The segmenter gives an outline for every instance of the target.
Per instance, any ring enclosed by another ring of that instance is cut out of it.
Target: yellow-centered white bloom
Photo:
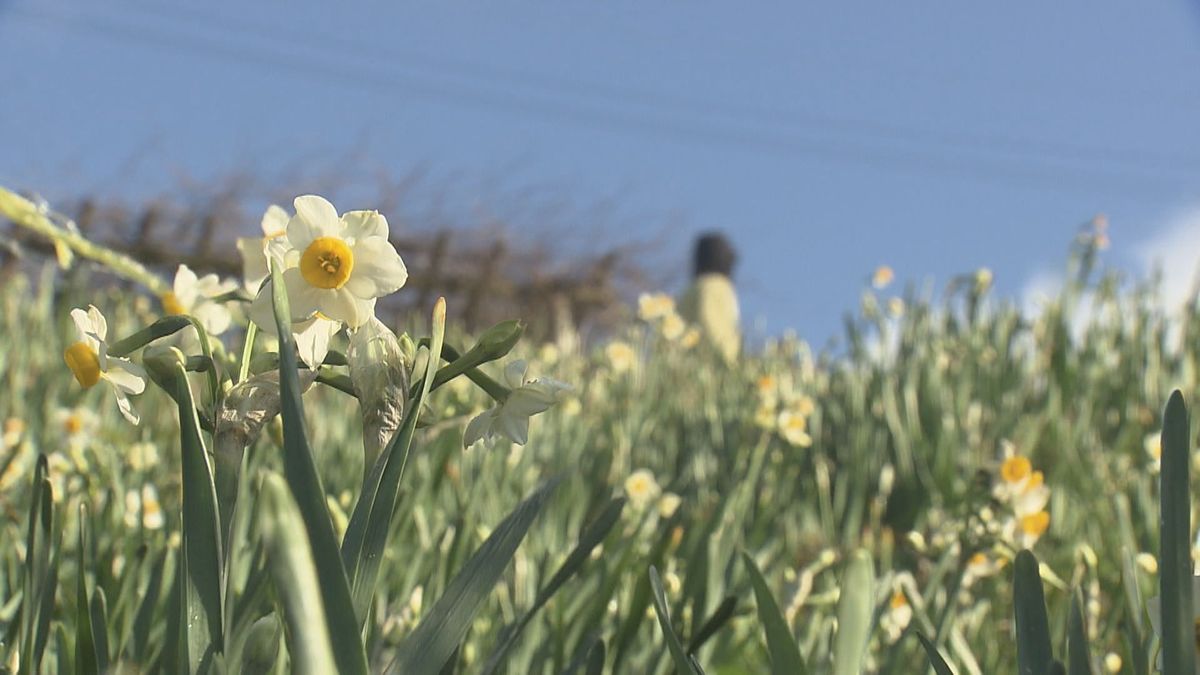
[[[529,418],[548,409],[560,400],[565,392],[571,390],[571,385],[548,378],[526,379],[527,363],[521,359],[508,364],[504,372],[504,382],[511,392],[506,399],[472,419],[464,432],[464,446],[469,447],[479,440],[503,436],[515,443],[523,445],[528,439]]]
[[[626,372],[632,369],[636,362],[637,358],[636,352],[632,346],[625,342],[621,341],[613,341],[606,346],[605,353],[614,371],[619,372]]]
[[[165,518],[156,489],[153,485],[147,484],[141,488],[140,492],[133,490],[127,491],[125,497],[125,522],[128,527],[135,528],[140,523],[145,529],[154,530],[161,529],[165,524]]]
[[[679,340],[684,334],[687,328],[686,322],[676,313],[673,311],[663,316],[659,327],[664,338],[671,341]]]
[[[332,204],[320,196],[308,195],[295,198],[296,215],[289,220],[286,234],[289,250],[283,253],[283,278],[287,291],[292,322],[305,322],[317,316],[347,324],[352,329],[360,326],[373,316],[376,299],[401,289],[407,279],[407,270],[399,255],[388,240],[389,228],[385,217],[374,211],[351,211],[339,216]],[[259,311],[252,310],[252,316],[263,316],[262,306],[271,307],[271,285],[268,280],[254,301]]]
[[[268,207],[261,220],[262,237],[237,238],[237,246],[243,262],[243,282],[247,292],[256,293],[270,273],[269,262],[272,256],[270,252],[273,248],[286,247],[285,237],[290,216],[282,207],[273,204]]]
[[[661,490],[652,472],[647,469],[639,469],[629,474],[624,483],[625,494],[635,508],[640,510],[644,508],[652,501],[659,497]]]
[[[107,356],[107,324],[105,318],[94,305],[85,310],[77,308],[70,312],[78,333],[77,340],[64,351],[64,360],[82,387],[91,388],[103,379],[111,386],[116,396],[119,410],[125,418],[135,425],[139,423],[139,417],[132,407],[127,395],[143,393],[145,386],[145,373],[141,366],[126,359]]]
[[[1196,659],[1195,674],[1200,675],[1200,577],[1193,576],[1191,589],[1193,604]],[[1146,601],[1152,627],[1155,635],[1161,638],[1162,634],[1161,615],[1161,597],[1155,597]],[[1159,667],[1161,668],[1161,653]]]
[[[99,428],[100,422],[98,415],[88,408],[80,406],[73,408],[60,408],[55,411],[52,418],[55,426],[68,443],[74,444],[86,441],[94,437]]]
[[[805,417],[792,409],[785,409],[779,413],[777,422],[780,435],[792,446],[806,448],[812,446],[812,438],[807,432],[807,421]]]
[[[912,608],[902,589],[897,586],[890,597],[888,608],[880,618],[880,627],[884,631],[886,642],[890,644],[895,643],[901,636],[911,621],[913,614]]]
[[[872,276],[872,286],[879,291],[891,284],[894,278],[894,271],[890,266],[884,265],[880,265],[875,271]]]
[[[638,299],[638,314],[641,319],[648,322],[660,319],[675,313],[675,303],[672,297],[664,293],[642,293]]]
[[[231,280],[223,281],[215,274],[208,274],[200,278],[186,265],[179,265],[173,283],[173,288],[160,296],[164,312],[169,315],[189,315],[197,319],[209,335],[219,335],[229,328],[232,323],[232,315],[226,307],[215,299],[236,289],[238,285],[236,281]]]

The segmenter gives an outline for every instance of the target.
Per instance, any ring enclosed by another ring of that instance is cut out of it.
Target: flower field
[[[1034,316],[991,292],[991,272],[971,270],[936,296],[894,287],[890,269],[872,275],[835,351],[819,352],[790,335],[774,339],[728,364],[661,294],[643,296],[617,334],[598,340],[529,344],[514,321],[467,336],[443,302],[396,326],[374,318],[375,300],[403,290],[407,273],[381,216],[306,197],[264,219],[264,237],[241,243],[247,278],[227,281],[181,269],[160,275],[88,242],[17,196],[0,191],[0,213],[55,240],[63,265],[15,272],[0,279],[0,657],[11,672],[788,673],[1053,673],[1053,656],[1073,672],[1188,673],[1195,659],[1188,473],[1195,443],[1182,405],[1200,395],[1200,316],[1195,305],[1164,311],[1153,289],[1096,268],[1104,232],[1082,231],[1068,257],[1064,290]]]

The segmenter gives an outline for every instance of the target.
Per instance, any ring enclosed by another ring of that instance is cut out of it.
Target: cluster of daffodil
[[[809,431],[809,420],[816,411],[816,406],[812,398],[798,391],[791,384],[791,379],[786,375],[765,374],[756,379],[755,386],[757,406],[754,413],[754,419],[757,425],[764,429],[775,431],[785,442],[794,447],[806,448],[814,444]]]
[[[651,326],[665,339],[670,342],[677,342],[683,349],[689,349],[700,343],[701,335],[697,326],[690,326],[678,313],[674,299],[669,295],[660,292],[641,294],[638,299],[638,317]]]
[[[71,311],[77,335],[63,353],[66,363],[82,388],[90,388],[104,381],[113,391],[120,411],[134,425],[140,420],[129,398],[145,391],[147,371],[129,355],[141,348],[157,353],[172,348],[184,352],[190,370],[208,373],[211,400],[218,400],[237,383],[230,374],[240,368],[218,338],[233,326],[241,305],[249,299],[247,314],[253,325],[242,353],[241,378],[254,373],[253,365],[270,359],[251,360],[254,330],[276,335],[270,267],[278,267],[289,301],[291,328],[300,360],[313,372],[322,371],[318,378],[360,396],[369,444],[381,445],[398,424],[404,400],[395,394],[416,360],[416,349],[409,338],[398,339],[374,314],[378,300],[402,288],[409,273],[390,240],[387,219],[376,211],[351,211],[339,215],[331,203],[315,194],[295,198],[293,215],[272,204],[261,220],[263,236],[237,240],[244,271],[243,281],[221,280],[215,275],[198,276],[186,266],[179,266],[170,289],[159,296],[165,315],[186,317],[196,331],[186,330],[183,323],[148,328],[122,342],[119,355],[113,351],[105,317],[96,306]],[[487,439],[504,438],[521,445],[527,441],[529,418],[550,408],[570,387],[553,379],[528,377],[524,361],[515,361],[506,367],[501,383],[479,376],[496,404],[470,420],[464,435],[465,446]],[[514,324],[499,339],[499,346],[486,360],[502,356],[520,334]],[[332,343],[343,330],[349,335],[347,352],[326,363]],[[325,372],[334,364],[349,364],[349,379]],[[244,411],[223,411],[226,416],[246,415]],[[162,340],[178,330],[182,336]],[[223,414],[212,408],[208,415]]]
[[[1038,540],[1049,528],[1051,520],[1046,508],[1050,497],[1050,490],[1045,484],[1043,472],[1034,469],[1029,458],[1019,453],[1009,444],[1005,444],[1005,455],[998,473],[998,479],[993,488],[993,496],[1008,510],[1001,521],[1000,534],[1016,550],[1032,548]]]

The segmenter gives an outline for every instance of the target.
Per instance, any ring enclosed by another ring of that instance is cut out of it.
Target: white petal
[[[522,387],[513,391],[503,405],[505,413],[517,417],[528,417],[543,412],[549,408],[556,402],[553,396],[548,397],[536,390],[526,387]]]
[[[261,220],[261,227],[263,234],[267,237],[271,237],[280,236],[286,233],[288,222],[290,218],[288,214],[282,207],[273,204],[268,207]]]
[[[102,313],[93,305],[89,305],[88,314],[93,330],[94,335],[101,341],[106,340],[107,332],[107,325],[106,320]]]
[[[86,337],[94,332],[94,328],[90,319],[87,311],[79,308],[71,310],[70,315],[74,323],[80,338]]]
[[[232,316],[229,310],[222,304],[210,301],[200,303],[192,312],[193,316],[198,320],[210,336],[219,335],[228,329],[232,323]]]
[[[341,216],[345,227],[344,236],[356,240],[368,237],[380,237],[386,240],[389,235],[389,228],[386,218],[376,211],[357,210],[359,211],[349,211]]]
[[[294,325],[296,346],[300,359],[311,368],[315,368],[322,363],[328,351],[329,344],[332,337],[340,327],[337,322],[317,318],[303,323]]]
[[[365,299],[357,297],[344,286],[340,289],[322,290],[316,310],[331,319],[344,322],[352,329],[356,329],[370,319],[373,315],[375,303],[374,299]]]
[[[496,420],[494,425],[500,433],[519,445],[523,445],[527,442],[529,418],[521,415],[511,415],[502,410],[501,414],[497,415]]]
[[[128,397],[119,390],[115,390],[119,411],[131,424],[138,425],[140,421],[139,415],[133,410],[132,405]]]
[[[405,284],[408,276],[406,267],[396,250],[385,238],[372,236],[357,241],[353,248],[354,264],[351,274],[345,286],[359,298],[375,298],[395,292]]]
[[[527,368],[527,364],[525,360],[519,359],[511,362],[505,367],[504,374],[504,379],[507,386],[514,391],[518,389],[524,385],[524,379]]]
[[[277,335],[277,331],[273,312],[272,283],[270,279],[266,279],[251,304],[249,310],[250,319],[262,330],[271,335]]]
[[[464,447],[469,447],[487,435],[490,431],[491,423],[493,419],[495,408],[491,408],[478,415],[469,422],[464,432],[464,436],[463,441]]]
[[[173,291],[181,306],[190,313],[196,302],[199,292],[197,275],[186,265],[180,265],[174,278]]]
[[[335,292],[331,289],[320,289],[309,284],[304,280],[299,268],[291,268],[283,271],[283,278],[287,295],[292,322],[305,320],[321,309],[328,295]],[[331,318],[339,318],[327,313],[325,314]]]
[[[119,392],[126,394],[141,394],[145,389],[145,372],[141,366],[125,359],[110,358],[107,370],[100,376],[110,383]]]
[[[287,228],[287,238],[292,246],[302,251],[316,238],[326,236],[340,236],[342,224],[333,205],[323,198],[315,195],[298,196],[293,202],[297,213],[289,222]]]
[[[269,274],[267,259],[264,249],[264,241],[260,238],[237,238],[237,247],[243,261],[243,279],[245,289],[252,293],[257,292],[263,281]]]

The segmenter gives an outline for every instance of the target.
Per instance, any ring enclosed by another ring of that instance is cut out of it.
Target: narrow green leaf
[[[296,673],[318,675],[337,672],[317,574],[303,520],[285,482],[276,475],[268,474],[263,479],[259,495],[259,526],[267,551],[267,556],[277,593],[281,600],[288,629],[285,633],[289,651]]]
[[[1053,660],[1050,633],[1038,561],[1031,552],[1024,550],[1018,553],[1014,565],[1013,593],[1017,641],[1018,675],[1046,675]]]
[[[726,596],[714,611],[701,625],[687,645],[686,652],[695,653],[721,628],[732,618],[737,608],[737,596]]]
[[[48,476],[48,462],[45,455],[39,455],[34,474],[27,535],[24,571],[24,589],[21,608],[21,664],[27,667],[29,672],[38,672],[44,650],[49,638],[49,629],[57,584],[58,542],[61,532],[57,532],[54,523],[53,489]]]
[[[104,673],[108,672],[110,660],[110,649],[108,631],[108,616],[106,596],[103,588],[97,587],[91,599],[89,610],[92,633],[92,640],[95,650],[96,661],[100,672]]]
[[[585,673],[588,675],[602,675],[606,657],[606,650],[604,640],[597,640],[588,652],[588,659]]]
[[[558,483],[557,478],[542,486],[524,501],[499,524],[488,538],[463,566],[422,621],[400,646],[397,658],[388,672],[406,675],[434,675],[439,672],[466,633],[476,613],[506,568],[533,521]]]
[[[953,675],[953,672],[938,651],[936,647],[923,633],[917,632],[917,636],[925,650],[931,666],[936,675]]]
[[[1071,595],[1071,602],[1068,626],[1068,639],[1067,643],[1068,669],[1069,675],[1092,675],[1089,644],[1082,609],[1082,598],[1080,592],[1077,588]]]
[[[576,546],[542,589],[540,589],[530,609],[526,611],[519,622],[508,631],[502,643],[493,653],[482,672],[488,674],[495,672],[505,656],[534,615],[561,587],[568,579],[581,569],[593,550],[604,540],[618,521],[626,501],[624,498],[617,498],[610,501],[597,519],[586,527]]]
[[[366,656],[350,593],[350,586],[326,503],[324,489],[318,474],[306,430],[298,373],[298,360],[292,333],[286,290],[282,281],[282,273],[277,264],[272,264],[272,295],[277,330],[279,337],[279,356],[281,411],[284,441],[283,456],[284,474],[304,523],[316,568],[323,605],[338,671],[344,675],[365,675],[367,671]]]
[[[838,675],[858,675],[861,671],[871,630],[874,610],[874,571],[872,559],[867,551],[859,550],[854,553],[843,574],[838,607],[838,627],[834,648],[833,674]]]
[[[78,559],[77,578],[75,657],[76,672],[86,675],[97,675],[103,671],[98,658],[93,632],[90,595],[87,590],[86,570],[90,568],[87,541],[88,529],[87,510],[85,504],[80,504],[79,513]]]
[[[800,675],[808,672],[796,641],[766,582],[753,558],[744,551],[742,557],[755,594],[759,619],[763,626],[765,633],[772,666],[771,672],[776,675]]]
[[[399,428],[372,468],[360,494],[343,539],[341,554],[352,584],[352,601],[360,627],[365,623],[399,497],[399,491],[424,401],[429,394],[438,360],[433,355],[440,351],[445,331],[446,307],[444,298],[439,298],[434,309],[432,319],[432,348],[418,396],[408,403],[406,414]]]
[[[1196,666],[1195,627],[1193,601],[1193,562],[1191,558],[1189,468],[1191,460],[1189,415],[1182,395],[1177,389],[1170,397],[1164,413],[1161,441],[1160,564],[1160,584],[1163,673],[1194,673]]]
[[[653,601],[656,614],[675,667],[676,675],[697,675],[683,649],[680,639],[672,627],[666,598],[657,569],[652,564],[649,569],[649,578],[653,596]]]
[[[214,480],[195,405],[183,365],[176,363],[174,373],[168,382],[160,383],[175,388],[172,397],[177,401],[180,429],[183,499],[182,553],[186,559],[184,583],[183,607],[188,669],[190,673],[206,672],[212,667],[215,656],[223,649],[221,579],[222,553]]]

